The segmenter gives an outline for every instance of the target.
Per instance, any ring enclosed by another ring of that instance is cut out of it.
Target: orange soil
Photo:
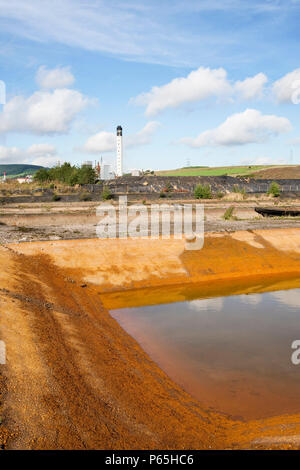
[[[132,240],[52,242],[23,244],[0,248],[0,298],[1,304],[0,339],[5,341],[7,349],[7,364],[0,366],[1,406],[0,444],[6,448],[45,449],[142,449],[275,448],[298,448],[300,444],[300,415],[283,416],[246,423],[232,420],[228,416],[202,409],[199,403],[168,378],[109,314],[101,300],[101,293],[131,288],[177,284],[214,280],[215,291],[231,279],[261,273],[300,273],[300,230],[250,234],[241,232],[231,236],[213,236],[207,238],[204,249],[198,252],[182,252],[183,245],[180,240],[159,240],[147,244],[148,240],[134,240],[135,251],[129,252]],[[151,246],[151,258],[147,250]]]

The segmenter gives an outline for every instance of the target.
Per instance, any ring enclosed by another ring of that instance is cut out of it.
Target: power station
[[[120,177],[123,175],[123,151],[122,132],[122,128],[119,124],[119,126],[117,126],[117,176]]]

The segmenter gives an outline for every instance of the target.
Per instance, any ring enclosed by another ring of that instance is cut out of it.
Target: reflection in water
[[[269,293],[242,295],[189,301],[145,307],[115,310],[110,313],[141,344],[144,349],[160,366],[173,379],[201,401],[203,405],[247,418],[268,416],[291,412],[300,412],[300,366],[293,365],[291,361],[291,343],[296,339],[300,339],[300,289]]]

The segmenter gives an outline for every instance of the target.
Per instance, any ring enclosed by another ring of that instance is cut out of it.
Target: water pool
[[[205,408],[212,408],[244,419],[265,417],[288,413],[300,412],[300,367],[293,364],[291,360],[292,351],[291,346],[293,341],[300,338],[300,288],[272,292],[211,298],[132,308],[124,308],[110,311],[111,314],[128,333],[135,338],[149,355],[170,377],[201,402]]]

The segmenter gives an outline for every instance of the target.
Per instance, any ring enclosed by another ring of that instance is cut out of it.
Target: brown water
[[[287,413],[300,412],[300,365],[294,366],[291,360],[291,345],[293,341],[300,338],[300,288],[274,292],[213,298],[126,309],[112,310],[111,314],[129,334],[133,336],[150,356],[166,373],[186,390],[200,400],[205,408],[212,408],[247,419],[271,416]]]

